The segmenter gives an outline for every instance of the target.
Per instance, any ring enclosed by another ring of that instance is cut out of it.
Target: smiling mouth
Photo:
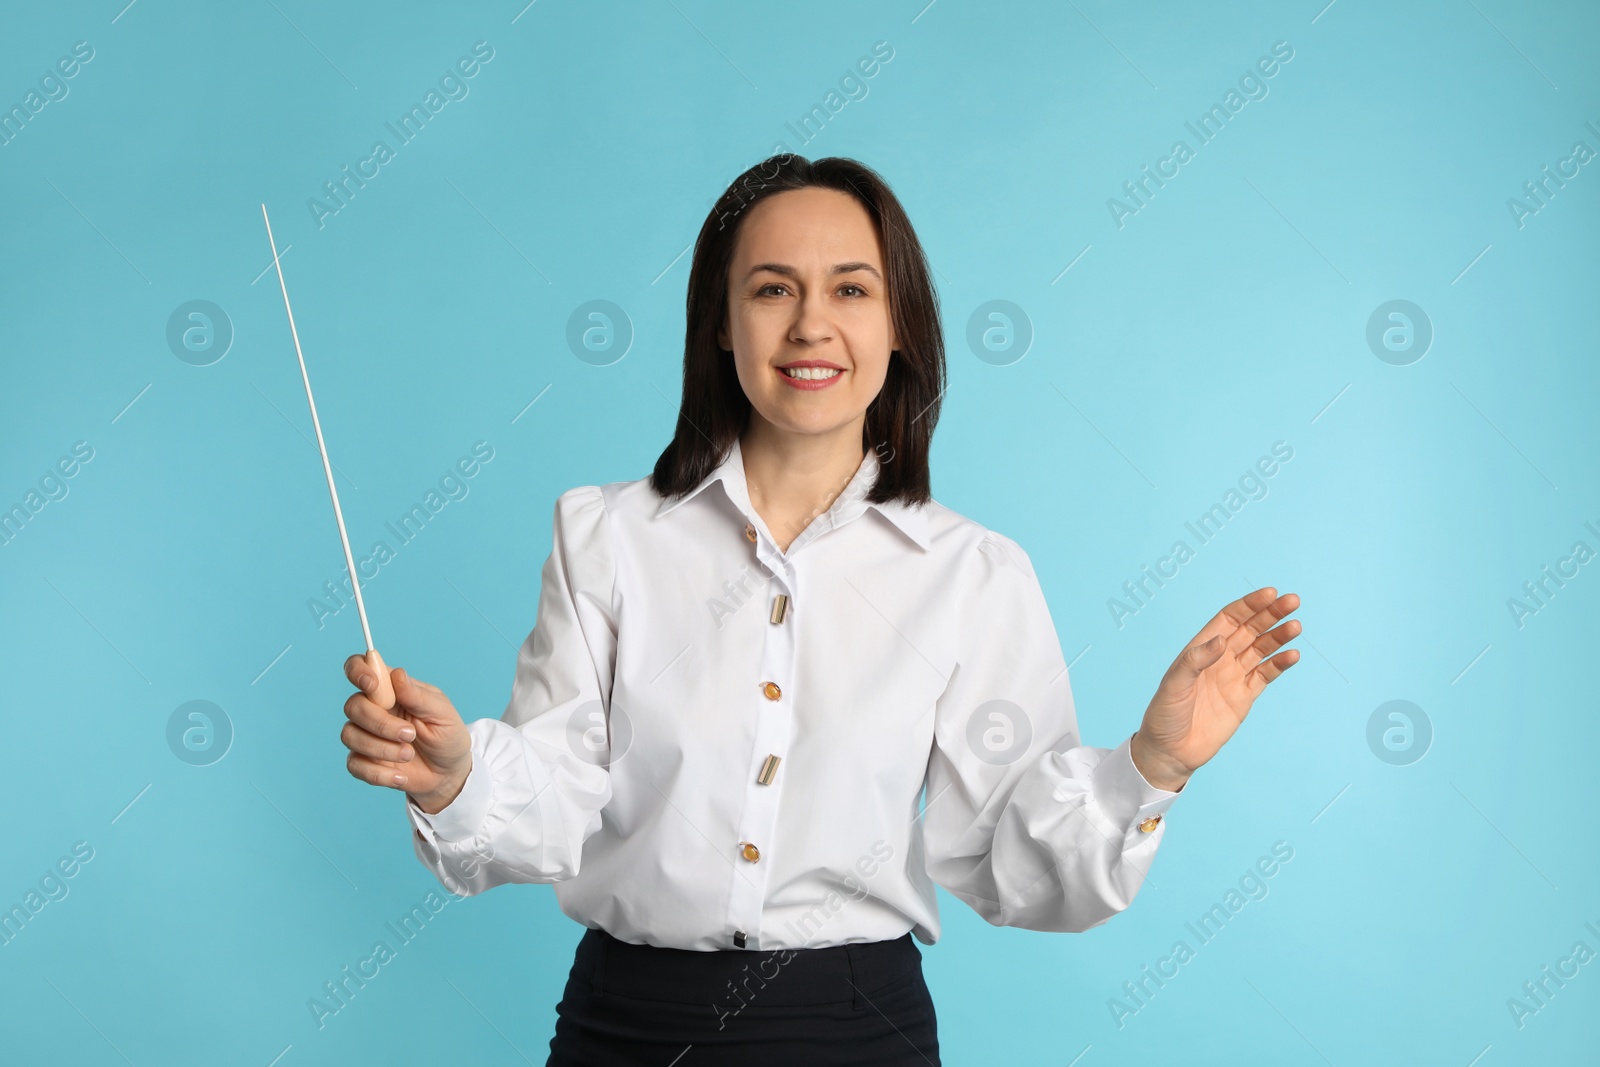
[[[791,378],[802,380],[828,380],[844,372],[836,369],[815,367],[801,367],[799,368],[779,368],[782,373]]]

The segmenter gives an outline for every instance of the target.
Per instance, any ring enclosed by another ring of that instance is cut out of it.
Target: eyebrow
[[[775,273],[798,280],[800,275],[792,266],[779,263],[762,263],[753,266],[747,274],[746,279],[762,271]],[[882,281],[882,276],[876,268],[865,262],[854,261],[837,264],[830,271],[831,275],[846,274],[861,271],[867,272]]]

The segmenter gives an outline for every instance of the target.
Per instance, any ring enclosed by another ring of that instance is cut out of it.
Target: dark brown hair
[[[752,407],[739,382],[731,353],[719,347],[717,334],[728,307],[728,275],[739,230],[749,208],[774,194],[811,187],[831,188],[854,196],[871,216],[883,246],[885,279],[893,328],[900,345],[891,356],[883,386],[866,411],[863,448],[876,450],[881,467],[867,500],[880,504],[896,499],[913,506],[931,500],[929,450],[944,388],[946,369],[938,302],[922,247],[901,204],[878,173],[856,160],[834,156],[813,161],[787,153],[772,156],[738,176],[714,205],[697,238],[687,289],[683,393],[674,437],[657,460],[650,481],[657,494],[668,498],[688,492],[714,470],[747,427]]]

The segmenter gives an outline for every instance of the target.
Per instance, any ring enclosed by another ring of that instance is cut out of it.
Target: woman
[[[440,689],[357,655],[348,660],[347,767],[357,779],[406,792],[417,855],[448,889],[466,896],[506,882],[552,882],[563,911],[586,926],[559,1008],[550,1064],[804,1064],[938,1064],[936,1022],[914,942],[937,940],[936,882],[998,925],[1077,932],[1102,923],[1132,902],[1163,835],[1162,812],[1235,730],[1264,686],[1293,664],[1297,598],[1263,587],[1224,607],[1172,662],[1134,734],[1112,751],[1081,745],[1061,647],[1029,558],[1016,543],[932,501],[927,458],[945,376],[938,310],[922,249],[900,204],[875,172],[851,160],[784,156],[750,169],[726,191],[700,231],[688,286],[684,392],[675,434],[648,479],[574,488],[559,496],[534,630],[523,645],[506,714],[466,724]]]

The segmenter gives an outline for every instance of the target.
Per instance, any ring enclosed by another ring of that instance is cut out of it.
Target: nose
[[[814,286],[807,296],[796,302],[795,318],[790,330],[790,339],[796,343],[813,346],[833,339],[834,333],[826,302],[826,294]]]

